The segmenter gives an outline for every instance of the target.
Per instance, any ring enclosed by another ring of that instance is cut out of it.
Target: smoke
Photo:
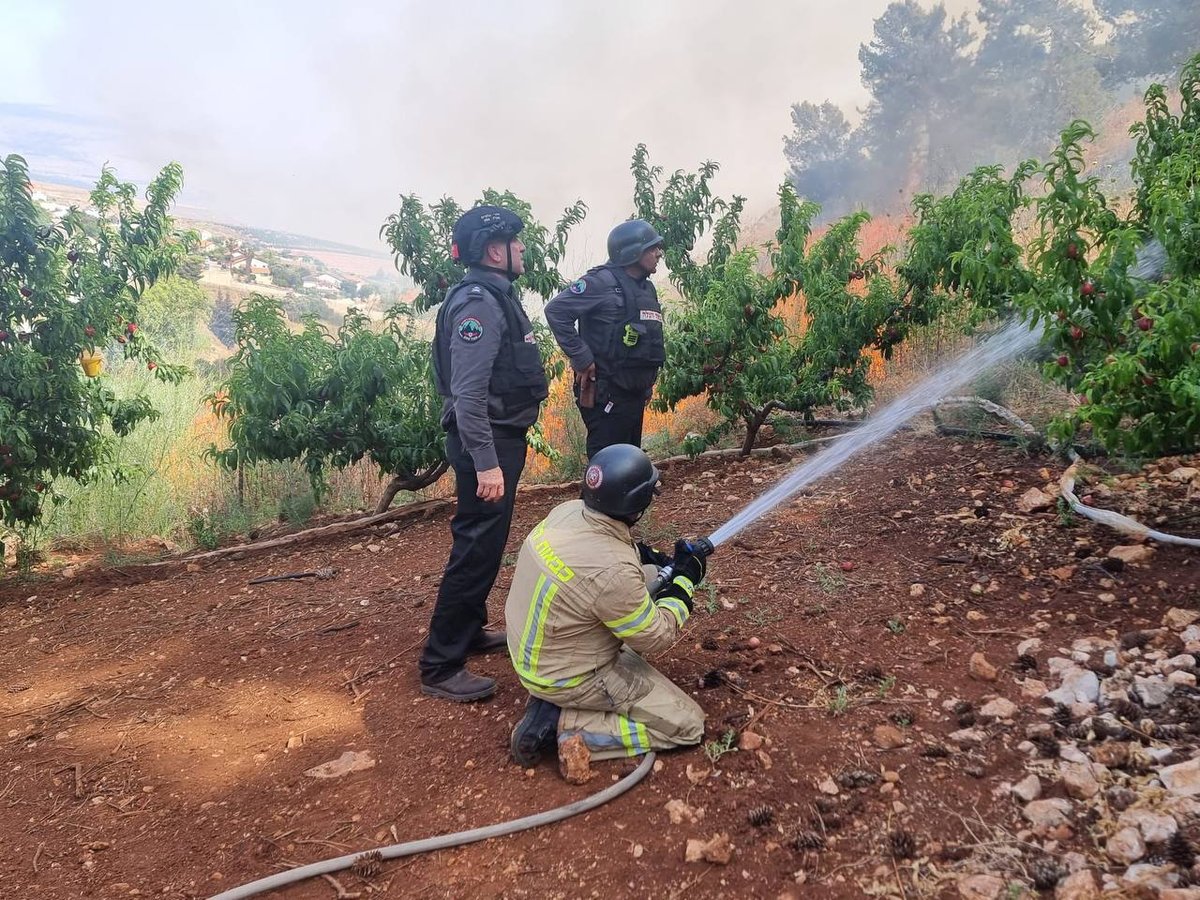
[[[785,169],[779,137],[788,130],[790,104],[800,98],[829,99],[848,109],[865,101],[856,56],[887,0],[827,4],[672,0],[650,4],[621,0],[601,5],[534,0],[523,2],[285,2],[178,4],[133,0],[88,5],[46,1],[60,11],[53,40],[39,43],[43,91],[54,110],[103,120],[114,142],[107,156],[137,160],[143,170],[118,174],[141,179],[170,158],[184,163],[186,205],[208,209],[211,218],[295,231],[378,248],[377,228],[403,192],[472,199],[485,187],[509,188],[528,198],[545,220],[579,196],[591,205],[589,221],[571,251],[575,268],[598,259],[610,226],[631,213],[630,157],[636,142],[645,141],[658,165],[691,169],[709,157],[723,164],[716,188],[749,196],[751,214],[767,209]]]

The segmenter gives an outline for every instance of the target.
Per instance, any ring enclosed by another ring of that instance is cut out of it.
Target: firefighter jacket
[[[436,387],[443,400],[442,427],[455,427],[478,472],[498,466],[493,440],[493,426],[524,430],[536,422],[541,402],[548,394],[542,359],[528,318],[509,280],[498,273],[472,266],[462,281],[450,289],[438,313],[432,352]]]
[[[654,285],[649,278],[634,279],[621,266],[603,265],[593,269],[549,301],[545,308],[546,320],[564,353],[568,356],[575,371],[580,372],[595,362],[600,391],[607,386],[646,399],[650,397],[659,371],[665,359],[662,311]]]
[[[510,658],[525,688],[543,695],[583,684],[593,673],[614,663],[623,643],[640,654],[651,654],[669,648],[690,614],[686,604],[678,598],[652,599],[648,593],[645,577],[628,525],[585,507],[580,499],[557,505],[522,544],[505,608]],[[690,597],[692,584],[683,585]]]

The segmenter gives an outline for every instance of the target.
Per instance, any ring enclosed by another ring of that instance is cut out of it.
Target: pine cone
[[[1048,890],[1054,888],[1060,879],[1068,874],[1066,868],[1058,861],[1050,857],[1042,856],[1033,860],[1029,867],[1029,873],[1034,886],[1038,890]]]
[[[887,839],[888,851],[893,858],[900,859],[910,859],[916,855],[916,840],[910,832],[899,829],[889,833]]]
[[[1035,737],[1032,740],[1037,749],[1040,756],[1048,758],[1057,758],[1059,754],[1059,742],[1051,736],[1042,734]]]
[[[1013,666],[1017,671],[1035,671],[1038,667],[1038,663],[1035,657],[1027,653],[1018,656]]]
[[[958,715],[957,722],[960,728],[969,728],[976,724],[976,713],[972,710],[969,709]]]
[[[356,876],[364,880],[374,878],[382,871],[382,854],[377,850],[364,853],[356,858],[351,866],[351,872]]]
[[[872,785],[878,782],[880,778],[879,774],[874,772],[863,770],[849,770],[838,775],[836,779],[837,783],[842,787],[848,790],[861,788]]]
[[[1073,723],[1073,717],[1069,708],[1062,704],[1056,704],[1051,717],[1053,723],[1065,728]]]
[[[1120,718],[1130,722],[1137,722],[1142,718],[1144,711],[1140,705],[1125,699],[1118,699],[1112,706],[1112,712]]]
[[[860,674],[859,679],[866,681],[882,681],[884,676],[882,669],[877,665],[873,665],[864,669]]]
[[[823,850],[826,846],[826,841],[823,835],[815,831],[800,831],[792,842],[792,848],[798,851],[813,850]]]
[[[1196,859],[1194,849],[1184,833],[1177,830],[1169,839],[1166,849],[1166,858],[1181,870],[1190,870]]]
[[[760,828],[769,826],[774,821],[774,813],[771,807],[763,805],[750,810],[748,814],[748,821],[752,826]]]
[[[826,833],[839,830],[845,825],[845,819],[843,815],[837,812],[828,812],[826,813],[815,813],[810,817],[809,822],[812,827]]]
[[[951,711],[956,715],[961,715],[972,710],[973,706],[970,701],[960,700],[954,704]]]
[[[945,758],[950,755],[950,751],[944,745],[938,744],[927,744],[920,750],[920,756],[928,758]]]

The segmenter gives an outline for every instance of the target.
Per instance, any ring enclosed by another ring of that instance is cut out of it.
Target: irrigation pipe
[[[1200,548],[1200,539],[1181,537],[1152,529],[1133,519],[1110,510],[1100,509],[1085,505],[1079,500],[1074,491],[1076,477],[1081,460],[1077,453],[1070,451],[1072,463],[1061,477],[1059,483],[1061,495],[1076,514],[1142,540],[1150,539],[1160,543],[1196,548]]]
[[[1161,543],[1200,549],[1200,539],[1182,537],[1152,529],[1134,519],[1113,511],[1095,508],[1082,503],[1075,493],[1075,485],[1079,467],[1084,461],[1074,449],[1068,447],[1067,454],[1072,463],[1062,475],[1059,482],[1060,493],[1073,512],[1085,518],[1141,540],[1149,539]],[[1009,410],[983,398],[981,397],[946,397],[938,404],[974,404],[1017,428],[1030,437],[1042,437],[1031,425]]]
[[[598,807],[623,794],[643,780],[654,764],[655,752],[648,752],[634,771],[617,782],[591,796],[562,806],[521,818],[465,831],[391,845],[371,851],[346,855],[287,870],[212,896],[209,900],[238,900],[281,888],[312,877],[329,874],[349,868],[364,856],[388,860],[454,847],[506,835],[557,822]]]

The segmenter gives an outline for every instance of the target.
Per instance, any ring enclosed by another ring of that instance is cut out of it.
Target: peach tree
[[[137,202],[136,189],[105,168],[90,198],[90,210],[71,209],[57,222],[48,220],[34,200],[25,159],[11,154],[0,163],[0,518],[9,528],[25,528],[39,523],[47,500],[56,498],[51,485],[58,476],[85,482],[112,472],[111,435],[123,436],[158,414],[145,396],[118,397],[103,377],[85,378],[80,356],[106,353],[142,362],[160,379],[178,382],[187,370],[163,361],[154,345],[139,331],[139,302],[145,290],[175,269],[188,244],[175,236],[168,211],[182,184],[182,169],[176,164],[167,165],[147,188],[144,205]]]
[[[1106,448],[1134,456],[1188,451],[1200,442],[1200,62],[1198,55],[1182,70],[1179,112],[1173,112],[1164,87],[1154,84],[1145,94],[1145,117],[1130,129],[1137,143],[1131,164],[1132,197],[1125,203],[1113,203],[1102,190],[1099,176],[1089,171],[1084,145],[1095,136],[1087,122],[1071,123],[1047,163],[1023,163],[1008,180],[995,168],[978,170],[943,199],[919,198],[916,205],[918,220],[901,273],[920,290],[942,294],[975,304],[984,315],[1023,314],[1045,329],[1046,375],[1070,389],[1077,401],[1051,424],[1051,437],[1066,443],[1087,427]],[[1014,223],[1031,216],[1027,235],[1021,241]]]
[[[342,469],[368,457],[389,480],[377,507],[383,512],[400,490],[418,490],[434,482],[446,471],[439,420],[441,403],[432,386],[429,344],[415,334],[411,309],[399,304],[388,312],[381,327],[354,308],[334,334],[314,316],[305,316],[298,334],[290,329],[283,306],[276,299],[255,293],[234,313],[235,345],[228,378],[210,398],[215,413],[229,421],[229,446],[207,451],[222,467],[232,470],[242,463],[296,460],[303,465],[318,496],[325,489],[328,468]]]
[[[814,409],[828,406],[844,409],[865,403],[873,393],[867,378],[871,347],[888,355],[912,324],[927,321],[928,312],[900,290],[884,268],[884,251],[863,255],[858,234],[869,218],[864,212],[848,216],[814,237],[813,222],[819,207],[801,200],[789,183],[779,188],[780,220],[775,242],[766,246],[767,267],[757,247],[738,247],[744,198],[714,199],[708,184],[717,167],[710,162],[693,174],[674,172],[659,191],[662,170],[649,165],[644,147],[638,147],[633,164],[636,212],[663,233],[671,280],[682,296],[668,307],[667,361],[659,378],[655,406],[668,410],[686,397],[702,395],[719,420],[707,433],[689,438],[684,450],[695,453],[739,428],[744,428],[743,453],[751,451],[763,426],[776,411],[798,412],[811,419]],[[702,262],[691,254],[699,237],[711,227],[711,246]],[[786,301],[795,301],[800,315],[788,318]]]

